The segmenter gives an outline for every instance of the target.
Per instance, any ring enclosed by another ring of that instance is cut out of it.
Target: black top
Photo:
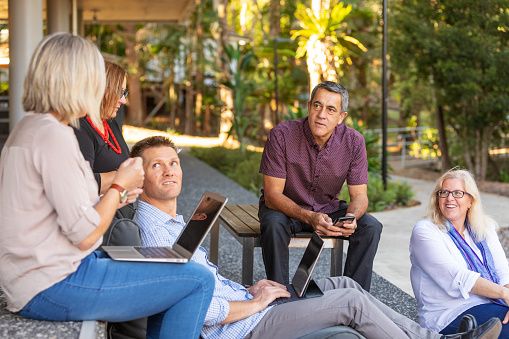
[[[111,148],[92,127],[84,117],[79,120],[80,125],[80,129],[74,129],[74,132],[78,141],[80,149],[85,159],[89,162],[100,190],[101,184],[100,173],[113,171],[118,169],[121,163],[129,157],[129,149],[122,135],[121,129],[115,119],[108,120],[107,122],[119,144],[122,152],[119,154],[115,153]],[[110,142],[114,144],[114,143],[110,135]]]

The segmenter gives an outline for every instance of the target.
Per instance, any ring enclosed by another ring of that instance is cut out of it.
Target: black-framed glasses
[[[128,95],[129,94],[128,89],[122,89],[120,93],[120,99],[125,98],[127,99]]]
[[[460,190],[455,190],[451,191],[447,190],[440,190],[438,191],[437,192],[437,196],[441,198],[447,198],[451,193],[454,198],[463,198],[465,194],[469,194],[468,193]]]

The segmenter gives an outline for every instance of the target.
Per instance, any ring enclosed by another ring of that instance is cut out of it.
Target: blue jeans
[[[461,314],[439,333],[444,334],[452,334],[457,332],[458,328],[460,322],[462,317],[467,314],[472,314],[476,319],[479,326],[493,317],[497,317],[502,321],[509,310],[509,307],[493,303],[488,303],[475,306],[469,309]],[[500,333],[499,338],[509,338],[509,324],[504,324],[506,325],[502,325],[502,332]]]
[[[214,279],[210,272],[199,264],[192,263],[182,264],[121,262],[111,260],[103,252],[97,251],[83,259],[76,272],[35,296],[19,313],[23,317],[41,320],[66,321],[99,320],[119,322],[148,317],[147,338],[198,338],[214,289]]]

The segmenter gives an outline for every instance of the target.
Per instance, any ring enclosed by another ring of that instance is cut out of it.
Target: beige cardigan
[[[29,113],[17,124],[7,140],[1,154],[0,163],[0,285],[7,298],[7,308],[14,313],[21,310],[35,295],[62,280],[75,271],[83,259],[101,244],[102,238],[88,251],[82,251],[76,246],[89,235],[99,223],[100,218],[94,206],[98,200],[97,193],[98,189],[88,162],[84,160],[71,127],[61,124],[52,114],[39,114]]]

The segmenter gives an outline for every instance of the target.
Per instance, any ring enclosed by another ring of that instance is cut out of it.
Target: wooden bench
[[[260,247],[260,225],[258,215],[258,205],[234,205],[228,204],[225,207],[213,228],[211,232],[210,253],[210,260],[217,265],[218,259],[219,225],[223,225],[239,242],[242,246],[242,283],[245,285],[253,285],[253,279],[254,247]],[[343,239],[339,238],[323,237],[325,244],[325,248],[331,248],[331,261],[330,276],[338,276],[342,275],[343,247]],[[312,233],[306,232],[301,232],[291,239],[289,247],[298,248],[306,248]]]

